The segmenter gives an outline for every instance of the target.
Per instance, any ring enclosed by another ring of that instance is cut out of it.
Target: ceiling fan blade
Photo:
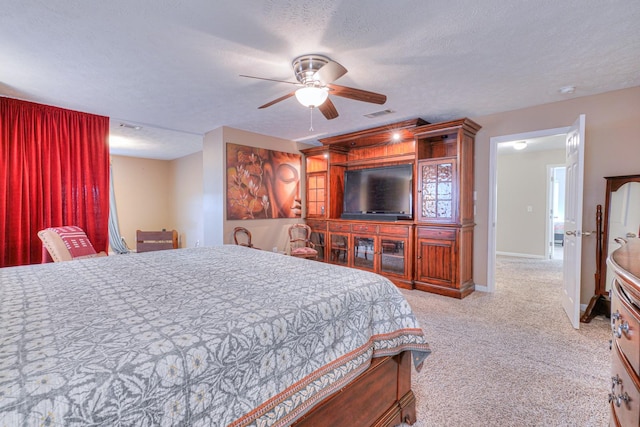
[[[266,108],[277,103],[287,99],[295,95],[295,91],[293,91],[283,96],[265,104],[257,108],[261,109]]]
[[[376,93],[359,89],[342,86],[331,84],[326,85],[331,89],[330,93],[334,95],[356,100],[366,102],[378,104],[384,104],[387,99],[386,95]]]
[[[324,85],[331,83],[338,79],[347,73],[347,69],[340,64],[334,61],[330,61],[323,66],[314,74],[313,79],[318,81]]]
[[[316,107],[320,110],[327,120],[330,120],[338,117],[338,115],[339,115],[335,106],[329,98],[327,98],[324,103],[323,103],[318,107]]]
[[[281,80],[266,78],[253,76],[245,75],[238,75],[241,77],[270,81],[282,83],[286,83],[295,85],[300,86],[302,85],[298,82],[285,81]]]

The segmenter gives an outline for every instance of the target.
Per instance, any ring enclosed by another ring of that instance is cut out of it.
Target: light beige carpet
[[[610,375],[609,320],[603,316],[597,317],[589,324],[581,324],[579,330],[574,330],[562,308],[560,296],[562,282],[561,261],[541,260],[498,256],[495,294],[474,292],[463,301],[417,291],[402,290],[415,312],[433,350],[420,373],[413,373],[413,387],[417,400],[418,421],[415,427],[449,426],[606,426],[608,422],[608,398]]]

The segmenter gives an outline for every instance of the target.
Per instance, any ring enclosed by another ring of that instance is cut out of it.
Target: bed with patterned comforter
[[[290,424],[326,395],[344,386],[368,367],[371,358],[411,350],[416,368],[430,352],[421,330],[405,299],[391,282],[372,273],[235,246],[226,246],[172,250],[57,263],[0,269],[0,426],[124,425],[265,426]]]

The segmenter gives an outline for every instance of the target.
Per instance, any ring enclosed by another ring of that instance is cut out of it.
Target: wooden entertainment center
[[[419,118],[342,135],[320,139],[322,146],[302,150],[305,157],[306,173],[306,221],[313,231],[312,238],[319,252],[318,260],[376,272],[387,277],[400,287],[421,290],[458,298],[463,298],[474,291],[473,272],[474,186],[474,140],[480,125],[466,118],[432,125]],[[343,219],[344,189],[345,171],[409,164],[414,168],[411,195],[413,203],[411,219],[395,219],[373,214],[356,219]]]

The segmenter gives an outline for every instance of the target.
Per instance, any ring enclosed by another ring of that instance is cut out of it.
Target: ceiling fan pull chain
[[[309,107],[310,115],[310,126],[309,130],[310,132],[314,131],[313,126],[313,106],[311,106]]]

